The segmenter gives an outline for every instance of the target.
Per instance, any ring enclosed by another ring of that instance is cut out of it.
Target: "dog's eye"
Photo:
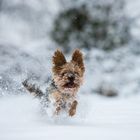
[[[67,73],[63,73],[61,75],[63,76]]]

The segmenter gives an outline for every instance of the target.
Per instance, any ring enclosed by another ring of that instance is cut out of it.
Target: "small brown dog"
[[[57,115],[63,110],[65,110],[65,112],[68,112],[69,116],[71,116],[75,115],[78,102],[77,103],[76,96],[77,92],[81,85],[83,81],[83,77],[85,69],[83,61],[83,56],[81,52],[78,49],[74,51],[71,61],[69,62],[66,61],[65,57],[61,51],[57,50],[54,54],[53,58],[52,59],[53,65],[52,70],[53,74],[52,79],[53,79],[49,89],[47,89],[47,93],[45,94],[38,88],[35,87],[35,85],[28,84],[27,80],[26,79],[23,83],[24,86],[29,92],[34,93],[35,96],[43,98],[42,97],[47,98],[46,102],[47,101],[53,103],[53,105],[55,108],[54,114]]]

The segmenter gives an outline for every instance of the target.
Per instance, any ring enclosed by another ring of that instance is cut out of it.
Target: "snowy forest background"
[[[13,118],[18,116],[33,124],[32,127],[34,127],[34,123],[30,121],[30,117],[26,117],[23,114],[31,111],[31,116],[36,115],[31,110],[36,108],[33,104],[37,102],[31,100],[31,97],[19,97],[19,101],[15,96],[10,99],[6,96],[13,95],[20,95],[27,96],[27,93],[21,84],[24,79],[28,78],[35,83],[37,83],[43,90],[48,82],[48,78],[51,74],[51,58],[55,50],[60,47],[69,59],[74,49],[78,48],[82,50],[84,54],[86,69],[84,84],[80,90],[79,95],[81,98],[82,105],[78,112],[85,114],[91,113],[85,120],[88,119],[88,123],[92,125],[94,119],[101,123],[102,121],[109,122],[108,116],[104,116],[101,112],[95,112],[92,114],[89,110],[92,110],[90,106],[97,108],[100,110],[105,109],[115,104],[115,108],[111,108],[111,111],[116,112],[115,116],[122,113],[118,109],[116,113],[117,106],[121,110],[122,108],[128,110],[134,110],[137,112],[127,112],[125,116],[130,116],[126,119],[122,118],[122,122],[127,120],[126,124],[130,122],[134,126],[135,129],[140,127],[140,121],[137,119],[140,115],[139,111],[140,107],[139,101],[140,99],[140,32],[140,1],[125,0],[76,0],[0,0],[0,103],[0,114],[3,118],[0,122],[1,126],[7,125],[8,127],[11,122],[8,117],[9,115],[14,114]],[[14,107],[13,103],[9,100],[12,100],[23,109],[23,113],[11,112],[8,115],[5,110],[10,110],[11,106]],[[7,128],[4,129],[0,128],[5,133],[0,133],[1,140],[13,137],[14,140],[16,139],[12,134],[6,135]],[[26,108],[22,107],[20,102],[29,105],[30,100],[32,105],[26,112]],[[78,124],[80,119],[79,115],[75,120],[74,124]],[[12,127],[16,123],[16,119],[13,119]],[[128,121],[135,118],[135,122]],[[129,101],[120,101],[127,98]],[[114,118],[110,118],[113,124]],[[137,138],[140,138],[140,135],[136,134]],[[105,119],[99,118],[103,115]],[[81,112],[81,110],[86,111],[86,113]],[[43,133],[47,130],[43,128]],[[128,136],[127,140],[132,138]],[[87,105],[86,100],[90,103]],[[99,103],[102,108],[98,107]],[[6,109],[2,107],[6,105]],[[114,132],[112,136],[116,136]],[[132,131],[133,128],[129,130],[127,131]],[[106,98],[108,97],[115,97],[113,98]],[[109,115],[112,113],[108,111]],[[87,107],[91,109],[85,109]],[[26,134],[25,137],[27,139]]]
[[[140,79],[139,66],[140,60],[139,53],[140,55],[139,24],[139,12],[136,12],[131,5],[133,3],[121,0],[117,1],[111,0],[103,1],[105,0],[95,1],[96,0],[88,1],[80,0],[76,1],[66,0],[38,0],[34,1],[20,0],[1,0],[0,3],[0,77],[0,95],[22,93],[21,81],[25,78],[28,77],[37,81],[46,82],[51,70],[51,58],[54,51],[58,48],[62,49],[69,56],[75,48],[79,48],[84,52],[86,68],[85,83],[81,92],[88,94],[100,93],[101,94],[110,94],[105,92],[113,92],[112,94],[119,94],[119,96],[128,96],[132,94],[139,94]]]

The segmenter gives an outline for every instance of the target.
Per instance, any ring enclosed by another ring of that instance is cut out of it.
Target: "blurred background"
[[[82,94],[97,94],[110,97],[117,96],[126,97],[139,94],[140,92],[140,72],[139,68],[140,64],[140,37],[139,39],[140,31],[140,1],[138,0],[133,1],[129,0],[128,1],[122,0],[89,0],[91,1],[83,0],[9,0],[0,0],[0,94],[1,96],[9,94],[23,94],[24,92],[21,85],[22,80],[29,78],[38,83],[42,87],[46,84],[51,73],[51,58],[55,50],[59,47],[67,56],[69,60],[71,55],[75,48],[78,48],[83,51],[85,60],[86,69],[85,78],[85,82],[80,92]]]

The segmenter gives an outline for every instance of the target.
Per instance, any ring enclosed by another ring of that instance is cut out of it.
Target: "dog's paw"
[[[76,109],[72,109],[74,110],[70,109],[69,112],[69,116],[71,116],[71,117],[75,115],[76,111]]]
[[[54,113],[54,117],[55,116],[59,115],[61,108],[59,107],[57,107]]]
[[[75,115],[76,111],[76,109],[78,102],[75,100],[72,104],[70,109],[69,112],[69,116],[71,116],[71,117]]]

